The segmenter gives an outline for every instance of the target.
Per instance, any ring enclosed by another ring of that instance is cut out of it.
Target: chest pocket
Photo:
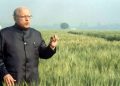
[[[32,44],[33,44],[35,56],[36,54],[38,57],[39,53],[39,43],[38,43],[34,41]]]
[[[33,44],[34,48],[39,48],[39,46],[40,44],[34,41]]]

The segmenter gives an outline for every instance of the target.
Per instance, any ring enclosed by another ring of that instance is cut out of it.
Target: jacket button
[[[27,45],[26,41],[25,43],[24,41],[24,45]]]

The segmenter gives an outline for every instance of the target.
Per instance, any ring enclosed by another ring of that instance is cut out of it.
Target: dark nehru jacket
[[[56,51],[56,49],[54,50],[51,49],[49,45],[47,47],[46,45],[40,33],[41,32],[39,32],[32,28],[30,28],[27,30],[23,30],[23,28],[22,28],[16,24],[13,26],[5,28],[0,31],[0,78],[2,82],[2,80],[4,75],[9,73],[10,74],[11,74],[14,79],[17,80],[18,84],[20,82],[26,81],[28,83],[33,82],[31,81],[39,82],[38,67],[39,62],[39,58],[47,59],[51,57]]]

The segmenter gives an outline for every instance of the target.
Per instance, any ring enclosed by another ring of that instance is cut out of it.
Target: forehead
[[[28,9],[24,8],[18,8],[20,9],[16,9],[16,15],[30,15],[30,11]]]

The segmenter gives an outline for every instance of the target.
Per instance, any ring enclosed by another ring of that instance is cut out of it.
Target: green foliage
[[[59,37],[60,38],[59,43],[57,49],[57,53],[51,59],[47,60],[41,60],[39,68],[40,74],[40,86],[120,86],[120,53],[119,55],[120,47],[120,42],[118,41],[108,41],[101,38],[98,38],[99,35],[101,35],[100,32],[95,32],[96,35],[97,33],[97,37],[93,36],[80,35],[76,35],[67,33],[67,31],[43,31],[43,36],[47,42],[48,44],[49,38],[52,34],[57,34]],[[107,32],[103,34],[109,36],[108,32]],[[118,33],[113,33],[111,32],[110,37],[112,33],[115,35]]]
[[[67,23],[61,23],[60,27],[62,28],[60,29],[68,29],[69,28],[69,24]]]
[[[73,34],[82,35],[93,36],[94,37],[103,38],[109,41],[120,41],[120,31],[112,31],[114,32],[110,31],[98,31],[100,32],[96,31],[98,32],[94,31],[93,32],[91,31],[82,31],[78,32],[72,31],[67,32]]]

